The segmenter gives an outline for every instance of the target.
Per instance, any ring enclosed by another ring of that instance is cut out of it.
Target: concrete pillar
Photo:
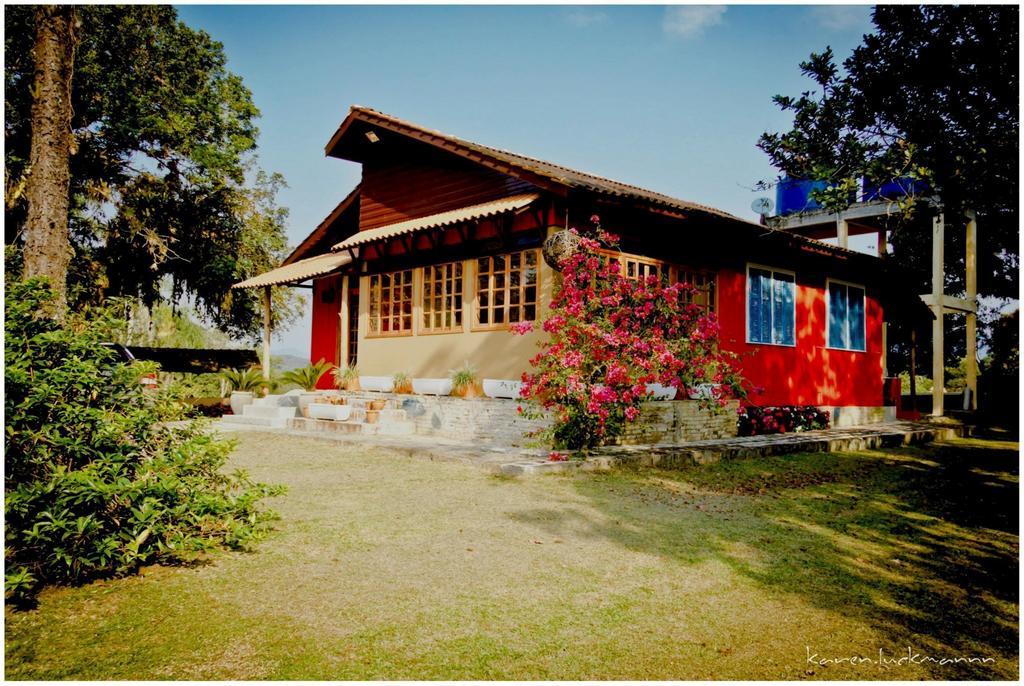
[[[347,366],[351,332],[349,330],[349,277],[347,274],[342,276],[341,301],[339,313],[340,339],[340,348],[338,358],[338,366],[343,367]]]
[[[933,220],[932,297],[933,327],[932,364],[933,400],[932,415],[938,417],[944,414],[944,347],[943,306],[944,284],[944,216],[940,212]]]
[[[977,224],[975,211],[969,211],[965,214],[967,219],[966,230],[965,278],[966,298],[970,306],[977,307]],[[965,354],[966,380],[966,385],[970,392],[970,410],[977,410],[977,316],[976,311],[966,313],[966,350]]]
[[[837,222],[836,220],[838,245],[843,248],[848,248],[849,238],[849,233],[847,221],[840,216],[837,216]]]
[[[271,290],[272,286],[264,286],[263,295],[263,329],[264,327],[262,364],[263,378],[269,380],[271,376]]]

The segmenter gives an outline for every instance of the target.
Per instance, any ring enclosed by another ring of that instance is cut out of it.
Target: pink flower
[[[513,334],[520,335],[524,335],[533,331],[534,329],[534,325],[532,321],[523,321],[511,325],[510,329]]]

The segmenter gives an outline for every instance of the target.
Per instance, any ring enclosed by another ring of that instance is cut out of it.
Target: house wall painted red
[[[826,346],[826,275],[797,272],[795,346],[747,343],[746,314],[746,271],[724,267],[718,274],[718,306],[722,348],[740,354],[742,374],[754,385],[765,389],[747,399],[750,405],[879,406],[883,404],[882,347],[883,312],[869,287],[865,301],[865,326],[866,348],[864,352],[831,349]]]
[[[311,363],[323,359],[334,365],[338,365],[340,338],[339,317],[341,301],[341,284],[342,280],[340,275],[334,275],[313,280],[312,303],[311,348],[310,357]],[[320,380],[317,387],[323,389],[335,388],[333,378],[326,373]]]

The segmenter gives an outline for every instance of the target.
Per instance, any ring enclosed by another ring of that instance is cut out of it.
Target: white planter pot
[[[393,389],[393,378],[382,376],[359,376],[359,382],[362,390],[384,392],[391,392]]]
[[[308,405],[309,417],[315,419],[322,419],[336,421],[346,421],[350,418],[351,412],[351,407],[347,405],[337,405],[326,403],[312,403]]]
[[[710,399],[715,397],[714,391],[721,385],[715,384],[705,383],[692,387],[688,389],[688,397],[691,399]]]
[[[317,401],[320,397],[320,393],[304,391],[298,395],[298,405],[300,414],[305,415],[306,408],[311,404]]]
[[[452,382],[450,379],[436,378],[431,379],[412,379],[413,390],[416,394],[441,396],[444,395],[450,395],[452,388]]]
[[[488,397],[495,398],[500,398],[519,399],[522,386],[522,382],[509,380],[485,379],[482,381],[484,394]]]
[[[254,399],[254,395],[252,392],[232,391],[230,398],[230,406],[233,414],[237,415],[241,415],[244,407],[253,403]]]
[[[646,387],[648,393],[652,394],[652,400],[662,400],[669,401],[674,399],[677,394],[677,388],[670,386],[666,386],[659,384],[647,384]]]

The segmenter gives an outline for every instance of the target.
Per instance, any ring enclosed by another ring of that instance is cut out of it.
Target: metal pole
[[[977,307],[977,222],[974,210],[966,212],[967,219],[966,232],[965,276],[966,298],[970,305]],[[977,316],[976,311],[966,313],[966,349],[965,356],[966,378],[966,385],[970,393],[970,402],[969,409],[976,410],[978,406],[977,401]]]
[[[933,297],[932,308],[933,313],[932,378],[933,387],[932,394],[932,416],[940,417],[944,414],[944,321],[943,307],[944,285],[944,215],[940,212],[933,220],[932,293]]]

